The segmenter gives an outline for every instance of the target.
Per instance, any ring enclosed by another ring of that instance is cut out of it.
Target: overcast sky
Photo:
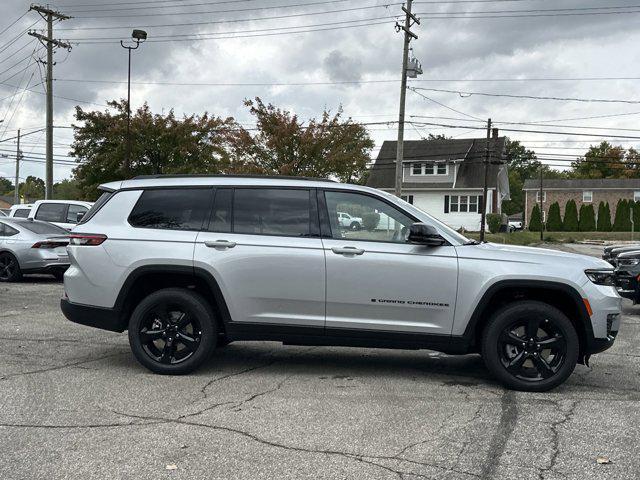
[[[133,52],[132,107],[148,102],[152,110],[232,116],[245,125],[252,121],[241,101],[256,96],[308,118],[342,105],[345,115],[366,123],[397,120],[402,47],[402,36],[394,30],[395,19],[400,18],[402,4],[384,0],[162,0],[150,1],[100,0],[61,0],[50,5],[75,18],[54,24],[54,37],[72,42],[72,52],[56,51],[54,72],[55,126],[70,126],[76,104],[88,109],[104,109],[107,100],[126,97],[126,52],[118,42],[129,38],[132,28],[146,29],[149,40]],[[420,38],[411,42],[415,56],[421,60],[425,74],[410,82],[410,87],[484,93],[567,98],[624,100],[630,103],[560,101],[472,95],[424,90],[418,91],[436,103],[410,91],[406,94],[408,120],[458,126],[462,128],[407,124],[406,138],[417,139],[432,132],[460,138],[485,136],[483,131],[470,129],[488,117],[497,122],[549,122],[566,127],[537,127],[497,123],[502,128],[640,136],[640,132],[607,129],[635,128],[640,114],[639,72],[640,8],[638,0],[477,0],[473,1],[414,1],[414,8],[422,22],[413,28]],[[30,1],[0,0],[2,10],[0,44],[0,138],[14,137],[18,128],[26,132],[45,126],[45,107],[41,72],[30,56],[39,43],[25,33],[27,28],[42,29],[46,25],[33,10],[8,27],[28,10]],[[508,132],[504,134],[549,157],[570,159],[601,137]],[[20,175],[44,176],[44,164],[36,160],[44,157],[44,133],[35,133],[23,139],[25,160]],[[67,157],[73,130],[58,127],[54,134],[56,159]],[[396,138],[396,124],[370,126],[377,145]],[[0,157],[0,176],[14,177],[14,159]],[[54,182],[71,175],[71,166],[56,164]],[[11,140],[0,143],[0,154],[12,154],[16,144]],[[610,139],[626,146],[638,145],[637,139]],[[596,77],[617,78],[606,80],[583,80]],[[580,126],[602,127],[594,130],[576,128]],[[583,117],[619,115],[585,120]],[[251,84],[299,84],[295,85],[246,85]],[[34,55],[44,59],[43,50]]]

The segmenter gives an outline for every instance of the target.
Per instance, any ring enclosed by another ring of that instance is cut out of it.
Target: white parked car
[[[523,226],[523,222],[522,221],[510,220],[508,223],[510,232],[521,230],[522,230]]]
[[[338,216],[339,225],[345,228],[349,228],[352,230],[360,230],[362,227],[363,221],[361,217],[352,216],[347,213],[343,212],[337,212]]]
[[[48,222],[63,228],[69,230],[78,224],[83,215],[86,214],[93,204],[90,202],[71,200],[40,200],[35,202],[29,212],[28,217],[34,219]]]
[[[28,218],[30,211],[33,205],[31,204],[17,204],[10,207],[8,214],[9,217],[22,218]]]

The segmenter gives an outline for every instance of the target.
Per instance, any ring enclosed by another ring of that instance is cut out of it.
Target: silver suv
[[[299,345],[334,345],[412,349],[427,348],[451,354],[481,353],[490,372],[505,385],[520,390],[543,391],[557,386],[569,377],[577,362],[586,363],[590,355],[611,347],[619,329],[621,300],[614,287],[611,265],[595,258],[533,248],[480,244],[468,239],[413,206],[389,194],[370,188],[305,178],[155,176],[101,185],[104,193],[72,233],[68,249],[71,265],[64,277],[65,293],[60,306],[68,319],[81,324],[119,332],[127,330],[131,347],[140,364],[160,374],[187,374],[205,362],[216,346],[242,340],[267,340]],[[338,220],[341,212],[363,219],[363,228],[355,229]]]

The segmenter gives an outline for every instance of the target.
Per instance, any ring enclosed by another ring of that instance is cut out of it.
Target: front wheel
[[[351,230],[355,231],[359,231],[361,228],[361,226],[359,222],[352,222],[350,226]]]
[[[482,356],[487,367],[496,378],[509,388],[524,391],[546,391],[554,388],[563,383],[572,373],[578,360],[579,350],[579,340],[575,328],[569,319],[560,311],[554,307],[544,303],[535,301],[520,301],[506,306],[495,313],[484,330],[482,338]]]
[[[210,306],[202,296],[192,291],[179,288],[166,288],[153,293],[142,300],[135,309],[129,321],[128,332],[130,346],[137,360],[151,371],[161,374],[184,374],[192,372],[208,359],[216,346],[217,332],[215,316]]]

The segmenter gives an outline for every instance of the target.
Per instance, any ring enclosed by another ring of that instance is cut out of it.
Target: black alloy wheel
[[[359,231],[361,228],[360,223],[358,222],[353,222],[350,226],[353,231]]]
[[[9,282],[18,281],[22,276],[19,264],[16,258],[10,253],[6,252],[0,254],[0,282]]]
[[[192,290],[181,288],[166,288],[155,292],[143,299],[135,308],[129,321],[128,329],[129,341],[132,351],[139,362],[153,372],[163,374],[185,374],[194,370],[209,358],[216,346],[218,333],[215,315],[211,306],[203,296]]]
[[[538,317],[529,317],[531,318],[517,320],[503,330],[497,344],[501,363],[516,378],[527,381],[540,381],[551,377],[559,371],[566,357],[567,349],[566,341],[561,331],[549,319]]]
[[[199,320],[184,310],[181,306],[161,303],[147,314],[140,326],[139,337],[144,350],[154,361],[166,364],[177,364],[185,361],[193,355],[198,349],[202,334]]]
[[[539,301],[523,300],[505,306],[495,312],[484,328],[481,341],[481,352],[486,365],[493,375],[509,388],[525,391],[547,391],[563,383],[572,373],[577,363],[580,345],[576,328],[565,314],[551,305]]]

